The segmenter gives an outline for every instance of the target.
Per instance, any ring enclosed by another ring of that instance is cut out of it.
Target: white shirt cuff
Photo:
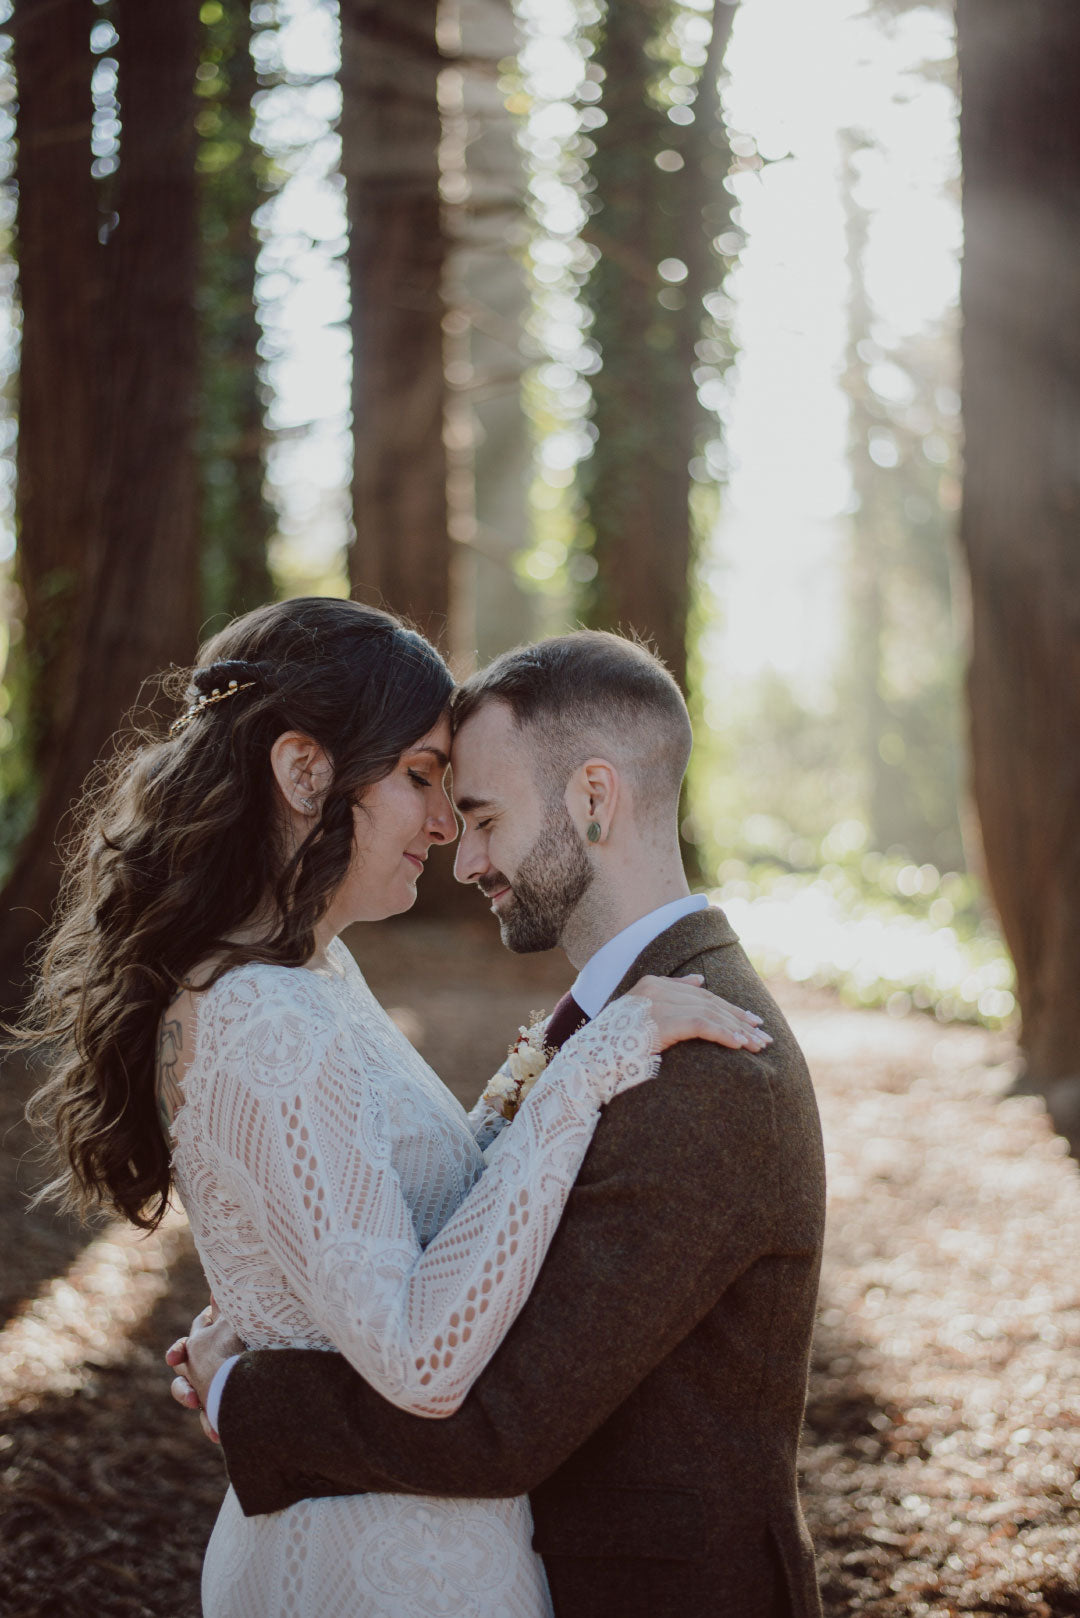
[[[216,1433],[219,1429],[219,1410],[227,1377],[241,1355],[237,1354],[228,1358],[220,1365],[213,1378],[206,1399],[205,1412],[210,1425]]]

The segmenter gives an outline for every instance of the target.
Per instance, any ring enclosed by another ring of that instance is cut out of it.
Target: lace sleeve
[[[421,1249],[392,1160],[390,1132],[379,1092],[358,1067],[360,1046],[333,1024],[314,1027],[294,1001],[288,1011],[255,993],[229,1027],[228,1047],[219,1053],[233,1100],[216,1115],[228,1125],[227,1136],[212,1143],[243,1178],[248,1206],[286,1280],[317,1326],[372,1386],[390,1402],[424,1416],[448,1415],[457,1409],[523,1306],[546,1253],[605,1101],[656,1072],[647,1002],[633,996],[617,1001],[569,1042],[533,1088],[493,1162],[428,1247]]]
[[[480,1150],[484,1152],[507,1126],[508,1120],[488,1103],[481,1096],[467,1115],[468,1126]]]

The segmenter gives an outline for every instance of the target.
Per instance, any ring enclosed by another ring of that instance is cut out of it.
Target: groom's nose
[[[464,884],[475,884],[485,873],[492,868],[484,850],[485,839],[479,831],[463,827],[460,836],[454,862],[454,875],[456,880]]]

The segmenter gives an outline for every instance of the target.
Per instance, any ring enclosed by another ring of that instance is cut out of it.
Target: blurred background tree
[[[719,104],[719,75],[734,16],[731,0],[717,0],[708,19],[666,0],[610,7],[597,27],[598,43],[592,64],[606,121],[594,131],[588,225],[583,234],[596,256],[583,293],[600,366],[592,382],[595,446],[582,471],[586,517],[580,537],[596,567],[585,594],[585,618],[596,627],[635,629],[648,635],[680,683],[686,684],[688,603],[692,579],[691,469],[704,432],[696,387],[729,358],[712,333],[705,336],[703,300],[723,274],[713,243],[730,223],[730,198],[723,185],[732,161]],[[691,61],[686,61],[686,24],[705,24],[692,30]]]
[[[446,243],[440,195],[438,79],[441,61],[436,36],[437,0],[404,8],[379,0],[341,0],[342,163],[349,209],[349,266],[351,286],[354,544],[349,555],[352,592],[367,600],[392,604],[445,646],[451,587],[443,428],[446,402],[442,326]]]
[[[34,811],[0,897],[5,923],[0,974],[7,996],[21,979],[24,953],[51,909],[59,874],[55,841],[81,785],[149,674],[190,657],[198,620],[198,483],[193,430],[197,381],[194,85],[199,40],[196,13],[186,4],[146,8],[136,0],[115,0],[109,12],[78,0],[21,0],[14,14],[15,66],[19,84],[19,282],[23,327],[19,436],[19,581],[26,607],[27,750]],[[97,97],[123,104],[124,150],[116,163],[116,133],[109,131],[107,160],[91,162],[92,128],[101,137],[103,119],[93,123],[91,29],[97,34]]]
[[[204,616],[242,613],[274,596],[267,549],[276,518],[264,492],[265,460],[264,382],[261,375],[255,289],[259,246],[254,217],[272,184],[267,158],[253,139],[254,100],[261,87],[252,54],[251,6],[245,0],[206,0],[199,11],[204,30],[196,83],[202,262],[199,293],[202,383],[198,438],[203,495],[201,560]]]
[[[1075,8],[1044,0],[1018,8],[999,0],[958,0],[957,19],[963,94],[961,133],[964,167],[963,343],[966,481],[961,531],[972,582],[972,653],[969,680],[974,778],[989,880],[1016,968],[1030,1081],[1055,1099],[1074,1138],[1080,1136],[1080,996],[1076,988],[1080,949],[1080,518],[1080,283],[1072,270],[1080,245],[1080,17]]]
[[[951,566],[957,487],[956,413],[959,406],[949,333],[930,330],[887,351],[874,337],[875,316],[865,277],[870,218],[858,201],[859,156],[873,154],[873,143],[846,131],[842,155],[849,298],[844,388],[848,398],[853,517],[850,569],[850,646],[841,711],[859,717],[850,739],[861,770],[861,803],[872,848],[902,847],[916,861],[952,870],[964,865],[959,813],[963,790],[959,647],[954,633]]]
[[[448,528],[453,545],[450,643],[462,670],[536,634],[537,598],[522,588],[514,564],[530,543],[529,488],[534,448],[522,398],[527,346],[536,355],[525,328],[530,308],[530,284],[525,262],[529,241],[526,201],[527,177],[519,140],[520,119],[516,111],[518,27],[510,0],[442,0],[439,41],[448,65],[439,77],[442,118],[441,187],[449,242],[445,281],[444,353],[448,390],[445,435],[448,457]]]

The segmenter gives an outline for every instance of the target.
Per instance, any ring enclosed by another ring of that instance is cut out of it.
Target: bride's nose
[[[456,838],[458,829],[456,816],[447,793],[443,790],[437,807],[428,818],[424,829],[432,840],[441,844],[452,842]]]

